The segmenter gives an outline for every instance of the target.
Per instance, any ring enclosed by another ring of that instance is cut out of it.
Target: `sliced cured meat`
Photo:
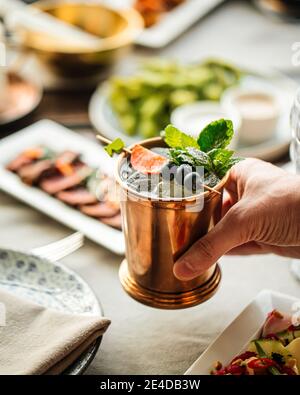
[[[25,165],[29,164],[44,157],[44,159],[47,153],[49,157],[50,151],[43,147],[35,147],[26,150],[19,155],[6,166],[7,169],[14,172],[18,171],[21,168]]]
[[[79,205],[85,205],[92,204],[97,202],[97,199],[95,195],[94,195],[85,188],[80,187],[78,188],[59,192],[56,196],[58,199],[70,205],[76,206]]]
[[[132,165],[134,169],[141,172],[145,174],[155,174],[159,173],[162,167],[169,162],[167,158],[156,153],[138,144],[133,147],[130,160]]]
[[[22,154],[20,155],[9,163],[6,167],[9,171],[15,172],[25,165],[29,164],[33,162],[33,159],[26,156],[27,155]]]
[[[112,217],[116,215],[119,211],[119,208],[116,207],[108,202],[98,202],[97,204],[80,206],[80,210],[85,214],[94,217]]]
[[[65,150],[67,151],[63,151],[61,154],[60,153],[56,159],[56,163],[60,162],[61,163],[72,163],[79,158],[80,155],[77,153],[69,150]]]
[[[42,160],[31,163],[23,166],[19,169],[18,173],[22,180],[26,183],[31,185],[35,183],[42,175],[46,171],[50,170],[53,165],[53,161],[49,159],[45,159],[47,160]]]
[[[41,181],[40,186],[43,190],[50,194],[56,194],[61,191],[72,188],[79,185],[91,174],[93,170],[89,167],[82,164],[78,164],[80,165],[74,166],[74,171],[70,176],[59,175],[46,178]]]
[[[65,151],[57,157],[55,161],[55,166],[58,171],[62,174],[68,176],[72,174],[73,172],[73,168],[72,164],[78,160],[79,158],[79,154],[72,151]]]
[[[102,218],[100,218],[101,222],[105,223],[107,225],[111,226],[115,228],[120,229],[122,228],[121,214],[120,213],[112,217]]]
[[[265,337],[271,334],[275,334],[288,329],[292,324],[292,319],[291,315],[286,313],[282,313],[276,310],[274,310],[270,313],[269,313],[267,318],[264,324],[262,333],[263,337]]]

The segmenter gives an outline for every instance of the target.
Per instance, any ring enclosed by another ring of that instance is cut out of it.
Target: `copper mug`
[[[197,305],[210,298],[216,291],[220,282],[221,274],[218,264],[214,265],[201,275],[190,281],[180,281],[173,275],[173,266],[177,259],[197,240],[208,232],[219,220],[221,215],[222,192],[226,180],[225,178],[215,187],[221,194],[207,191],[203,193],[201,202],[203,206],[202,210],[193,209],[197,204],[197,197],[178,199],[151,199],[140,194],[131,189],[120,177],[120,171],[127,154],[123,152],[119,157],[116,176],[121,192],[121,209],[126,248],[126,259],[122,262],[119,273],[121,283],[127,293],[140,302],[157,308],[176,309]],[[148,148],[159,147],[164,147],[166,143],[160,138],[152,138],[142,142],[141,145]]]

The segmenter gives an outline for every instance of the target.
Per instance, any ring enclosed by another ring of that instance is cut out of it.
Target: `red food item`
[[[70,176],[57,175],[45,179],[41,181],[40,186],[43,190],[50,194],[56,194],[61,191],[75,187],[82,183],[91,173],[92,169],[87,166],[83,164],[74,165],[74,170],[73,174],[69,175]]]
[[[74,206],[79,205],[92,204],[97,202],[97,200],[96,196],[91,193],[86,189],[82,187],[80,187],[73,189],[59,192],[56,196],[58,199],[70,205]]]
[[[120,213],[112,217],[109,217],[105,218],[103,217],[99,219],[105,224],[121,230],[122,226],[121,215]]]
[[[134,4],[135,9],[136,9],[140,12],[144,19],[146,28],[155,24],[159,20],[160,16],[167,12],[171,10],[186,0],[136,0]]]
[[[44,160],[36,161],[32,163],[27,164],[21,167],[18,171],[18,173],[24,183],[31,185],[34,184],[45,172],[51,169],[52,165],[52,161],[50,159],[46,159]]]
[[[107,217],[113,217],[117,215],[119,211],[119,207],[118,209],[115,205],[113,205],[108,202],[98,202],[98,203],[90,205],[84,205],[80,207],[80,210],[85,214],[94,217],[98,217],[102,218]]]
[[[295,371],[291,368],[286,366],[282,366],[281,368],[280,366],[280,373],[290,375],[297,375]]]
[[[140,145],[135,145],[132,150],[131,157],[131,163],[134,169],[144,174],[158,174],[163,166],[168,162],[168,159],[156,153],[155,153]]]
[[[264,337],[267,339],[279,340],[278,336],[275,334],[271,333],[266,336]]]
[[[255,352],[247,351],[243,353],[233,359],[230,364],[233,364],[235,361],[239,359],[243,361],[248,359],[252,357],[256,357],[258,355]]]
[[[282,313],[276,310],[274,310],[268,314],[267,318],[263,327],[263,329],[262,336],[265,337],[270,334],[277,333],[288,329],[292,323],[292,318],[290,314]]]
[[[9,170],[15,172],[22,168],[24,166],[33,162],[38,159],[42,158],[44,151],[42,148],[38,147],[26,150],[9,163],[6,167]]]
[[[28,164],[33,162],[34,161],[30,158],[22,154],[21,154],[7,165],[6,168],[11,171],[14,172],[18,171],[21,167]]]
[[[287,329],[290,331],[292,331],[299,330],[300,328],[300,326],[289,325],[291,326]]]
[[[55,162],[55,166],[60,173],[66,176],[68,176],[74,173],[74,167],[73,169],[72,163],[78,158],[78,154],[71,151],[65,151],[60,155],[59,155]]]
[[[225,369],[227,374],[228,373],[234,375],[244,375],[245,373],[245,367],[237,365],[238,364],[232,364],[234,365],[230,365]]]
[[[254,370],[265,370],[270,367],[272,366],[276,366],[277,368],[277,364],[274,360],[267,358],[257,358],[250,361],[249,360],[248,367]]]
[[[162,0],[137,0],[135,4],[135,7],[138,11],[143,12],[163,12],[166,10],[166,6]]]
[[[44,153],[44,150],[42,148],[38,147],[36,148],[31,148],[24,151],[24,155],[29,158],[32,159],[38,159],[42,157]]]
[[[218,370],[213,372],[213,375],[226,375],[226,371],[224,367],[223,369]]]

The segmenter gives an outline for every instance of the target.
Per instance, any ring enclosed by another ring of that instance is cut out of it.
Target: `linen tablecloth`
[[[221,261],[223,275],[221,287],[215,296],[204,304],[184,310],[170,311],[154,309],[143,305],[131,299],[122,289],[118,277],[118,269],[122,258],[87,240],[83,248],[61,261],[81,275],[94,290],[104,309],[105,314],[110,317],[112,323],[106,334],[96,357],[87,371],[88,374],[182,374],[252,298],[262,289],[267,288],[300,297],[300,285],[289,272],[289,259],[274,256],[224,257]],[[72,231],[3,193],[0,193],[0,215],[1,221],[0,246],[23,250],[30,249],[61,238],[71,233]]]

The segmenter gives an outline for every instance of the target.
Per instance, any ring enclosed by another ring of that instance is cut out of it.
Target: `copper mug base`
[[[188,291],[175,293],[161,292],[147,289],[136,282],[130,275],[126,259],[124,259],[120,266],[119,273],[120,281],[125,291],[133,298],[140,303],[153,307],[163,309],[181,309],[198,305],[212,297],[218,289],[221,279],[221,271],[218,264],[217,264],[211,277],[207,281],[196,288]]]

